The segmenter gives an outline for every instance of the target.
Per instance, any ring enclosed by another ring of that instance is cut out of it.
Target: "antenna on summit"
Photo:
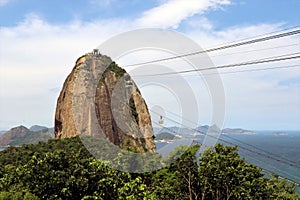
[[[100,55],[99,49],[93,49],[93,55]]]

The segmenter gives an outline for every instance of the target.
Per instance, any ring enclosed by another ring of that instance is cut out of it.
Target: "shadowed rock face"
[[[125,70],[117,66],[109,57],[102,55],[86,54],[78,59],[75,66],[70,74],[66,79],[57,102],[55,118],[55,138],[64,138],[73,137],[78,135],[99,136],[107,139],[112,143],[124,149],[132,148],[141,152],[155,152],[155,146],[151,121],[147,106],[136,85],[126,74]]]

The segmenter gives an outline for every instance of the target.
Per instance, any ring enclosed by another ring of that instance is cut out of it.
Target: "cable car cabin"
[[[124,77],[125,81],[129,81],[131,79],[129,74],[128,73],[124,73]]]
[[[127,88],[131,88],[133,85],[133,83],[128,73],[126,73],[124,74],[125,84],[126,89]]]
[[[162,124],[160,125],[164,124],[164,120],[162,116],[160,116],[159,123],[160,124]]]
[[[129,81],[126,81],[126,83],[125,87],[127,88],[131,88],[133,85],[132,81],[131,80],[127,80]]]

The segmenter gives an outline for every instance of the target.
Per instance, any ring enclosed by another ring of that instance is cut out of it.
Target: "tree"
[[[39,200],[39,198],[29,192],[18,192],[12,191],[14,192],[0,192],[0,200]]]
[[[299,195],[295,192],[296,185],[287,181],[288,180],[283,179],[283,180],[278,177],[277,175],[273,175],[270,180],[268,184],[266,185],[268,188],[270,192],[270,195],[271,199],[278,200],[300,200],[300,199]]]
[[[215,146],[214,150],[209,150],[205,155],[200,158],[200,164],[199,171],[201,184],[201,199],[217,199],[215,200],[224,199],[271,199],[273,191],[270,191],[270,187],[266,187],[266,185],[276,185],[277,181],[271,182],[267,179],[259,168],[253,165],[246,163],[244,159],[240,158],[237,147],[225,146],[219,144]],[[279,188],[284,188],[280,186]]]
[[[159,199],[197,199],[199,185],[198,168],[196,161],[195,153],[199,149],[199,145],[191,147],[183,146],[178,147],[165,159],[165,163],[171,163],[164,168],[159,170],[153,174],[153,179],[152,183],[154,192],[158,200]]]

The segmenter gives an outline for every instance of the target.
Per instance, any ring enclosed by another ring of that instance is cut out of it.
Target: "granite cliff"
[[[155,147],[153,131],[151,124],[151,120],[146,103],[136,85],[128,74],[108,57],[97,52],[89,53],[81,57],[77,60],[74,68],[65,81],[57,102],[55,117],[55,138],[64,138],[73,137],[79,135],[96,136],[100,136],[123,149],[133,148],[140,152],[155,152]]]

